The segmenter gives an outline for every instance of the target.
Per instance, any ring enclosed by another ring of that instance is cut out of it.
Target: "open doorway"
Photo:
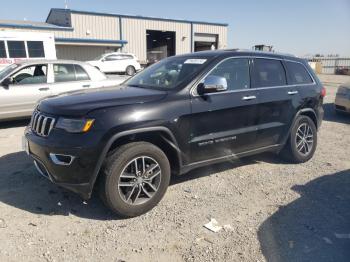
[[[146,30],[147,44],[147,62],[148,64],[152,64],[164,58],[175,55],[175,47],[176,33],[171,31]]]
[[[213,34],[206,34],[196,33],[194,36],[194,50],[195,52],[202,51],[210,50],[214,50],[218,48],[218,36]]]

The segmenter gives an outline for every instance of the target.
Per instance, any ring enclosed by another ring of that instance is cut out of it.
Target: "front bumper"
[[[60,186],[79,194],[82,198],[86,199],[90,198],[95,180],[96,168],[101,150],[98,146],[89,145],[85,147],[73,145],[77,143],[76,139],[72,141],[69,137],[65,139],[63,144],[62,139],[58,139],[58,137],[63,137],[57,134],[47,137],[41,137],[35,134],[28,127],[25,131],[25,139],[27,142],[27,146],[26,151],[33,159],[36,167],[40,174],[44,176],[54,183]],[[57,154],[67,156],[73,156],[72,161],[64,164],[58,162],[49,154]]]

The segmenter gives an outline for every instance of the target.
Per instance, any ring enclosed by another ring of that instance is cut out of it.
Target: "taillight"
[[[326,88],[324,87],[322,87],[321,93],[321,97],[325,97],[326,95]]]

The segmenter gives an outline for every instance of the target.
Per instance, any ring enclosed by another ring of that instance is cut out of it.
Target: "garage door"
[[[116,47],[96,46],[85,46],[63,45],[56,45],[56,50],[57,58],[60,59],[66,59],[82,61],[86,61],[91,60],[105,53],[118,51]]]

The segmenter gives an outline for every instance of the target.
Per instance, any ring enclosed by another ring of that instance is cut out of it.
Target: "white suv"
[[[114,52],[115,53],[110,53],[104,54],[91,61],[86,62],[94,66],[104,73],[125,73],[128,75],[134,75],[137,71],[141,70],[141,67],[135,55],[130,53],[126,53]]]

